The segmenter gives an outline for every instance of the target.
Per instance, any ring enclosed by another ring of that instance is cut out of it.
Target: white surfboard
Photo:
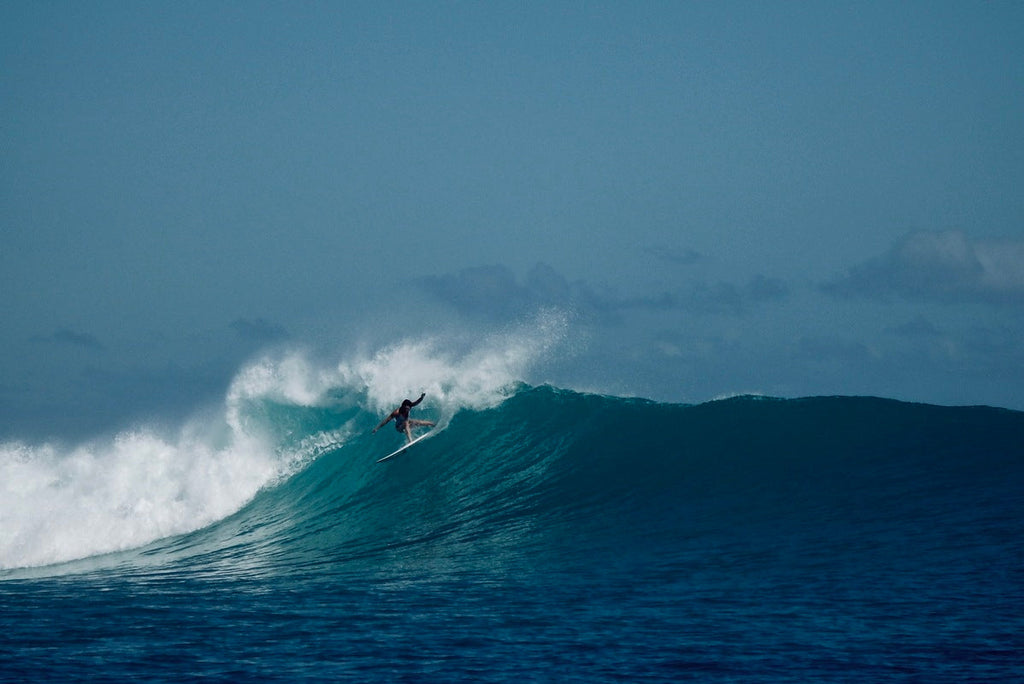
[[[410,447],[420,441],[431,435],[433,431],[430,431],[414,439],[410,442],[408,442],[398,449],[390,454],[375,461],[379,463],[395,456],[403,452]]]

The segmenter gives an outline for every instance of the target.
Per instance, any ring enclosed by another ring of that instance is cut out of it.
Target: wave
[[[142,429],[71,449],[6,445],[0,458],[4,495],[0,568],[51,567],[43,572],[75,572],[113,565],[153,565],[232,573],[351,568],[363,572],[381,562],[430,563],[535,564],[547,558],[583,563],[601,548],[611,557],[628,549],[650,552],[727,543],[740,530],[836,541],[852,526],[884,535],[894,520],[976,535],[981,528],[1018,529],[1024,513],[1018,494],[1024,484],[1024,413],[983,407],[940,407],[861,397],[825,397],[787,400],[745,396],[695,405],[667,404],[523,384],[517,378],[543,346],[507,340],[446,356],[435,342],[404,342],[350,362],[320,366],[297,354],[261,359],[240,371],[228,394],[221,421],[193,421],[171,440]],[[434,435],[390,462],[375,463],[403,439],[391,429],[370,433],[383,414],[422,387],[429,397],[416,411],[440,424]]]
[[[261,357],[241,369],[229,387],[222,408],[201,412],[175,431],[144,426],[76,445],[0,443],[0,570],[49,565],[141,547],[151,542],[204,528],[235,513],[261,492],[275,487],[316,459],[346,444],[353,435],[408,396],[424,390],[431,396],[428,403],[442,429],[459,410],[493,407],[514,391],[517,380],[565,334],[565,317],[555,312],[543,312],[526,326],[472,341],[434,338],[401,341],[372,353],[360,353],[338,363],[316,362],[308,354],[296,351]]]

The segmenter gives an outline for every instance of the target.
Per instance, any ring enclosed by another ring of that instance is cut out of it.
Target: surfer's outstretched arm
[[[421,403],[425,396],[425,392],[423,392],[419,398],[415,401],[410,403],[410,405],[414,407]]]
[[[374,433],[393,419],[395,418],[398,413],[398,410],[394,410],[385,420],[383,420],[380,424],[374,428],[372,432]]]

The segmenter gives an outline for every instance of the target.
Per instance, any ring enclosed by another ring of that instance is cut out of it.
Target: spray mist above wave
[[[512,394],[531,368],[565,338],[566,316],[545,311],[527,325],[467,342],[435,338],[401,341],[371,353],[323,366],[298,353],[260,359],[242,368],[228,388],[222,411],[195,417],[171,437],[156,429],[138,428],[75,446],[0,444],[0,570],[53,564],[140,547],[156,540],[197,530],[237,512],[262,489],[286,478],[326,451],[343,445],[360,425],[355,424],[358,411],[380,412],[389,410],[407,396],[427,391],[442,428],[460,408],[491,408]],[[332,408],[331,420],[323,420],[312,408]],[[286,429],[279,425],[285,412],[291,416]],[[297,431],[294,414],[307,422]]]
[[[342,381],[349,386],[361,385],[366,388],[368,408],[378,410],[390,409],[405,396],[424,390],[446,411],[451,412],[464,408],[480,409],[493,407],[508,397],[518,384],[527,381],[530,369],[543,360],[564,340],[568,325],[565,315],[554,311],[545,311],[528,324],[515,329],[474,339],[471,345],[460,345],[437,338],[415,341],[404,341],[386,348],[369,357],[338,366]]]
[[[481,409],[495,406],[512,394],[519,384],[527,381],[530,370],[545,359],[566,337],[568,322],[565,313],[550,310],[541,312],[528,322],[508,330],[470,338],[444,337],[407,338],[371,352],[360,353],[336,363],[319,365],[300,352],[289,352],[277,357],[265,356],[242,370],[232,384],[228,394],[229,420],[238,421],[245,405],[264,400],[311,406],[348,400],[371,412],[389,411],[404,398],[426,392],[432,405],[448,416],[462,408]]]

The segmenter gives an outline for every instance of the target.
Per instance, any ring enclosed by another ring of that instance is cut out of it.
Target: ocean
[[[622,681],[1024,681],[1024,413],[989,407],[943,407],[868,397],[775,398],[742,395],[693,405],[609,396],[517,381],[518,357],[508,351],[438,360],[428,345],[405,345],[347,364],[318,365],[296,354],[258,360],[240,371],[222,405],[174,428],[140,425],[78,444],[9,442],[0,446],[0,677],[5,681]],[[402,444],[393,427],[370,431],[402,398],[428,392],[412,415],[439,423],[432,436],[383,464],[375,461]]]

